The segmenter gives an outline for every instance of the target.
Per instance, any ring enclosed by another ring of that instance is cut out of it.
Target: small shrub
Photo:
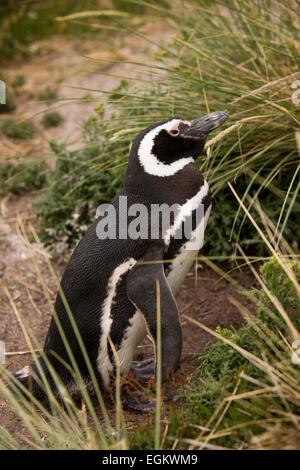
[[[9,193],[18,194],[31,190],[40,188],[45,182],[45,177],[46,165],[44,160],[19,161],[16,159],[12,161],[0,161],[0,197],[1,197]]]
[[[21,88],[26,82],[26,77],[23,75],[17,75],[11,83],[11,86],[16,89]]]
[[[204,353],[195,356],[199,359],[199,366],[185,387],[179,394],[179,398],[184,399],[187,405],[185,419],[204,426],[224,399],[232,394],[237,386],[238,394],[249,392],[255,389],[255,382],[266,384],[273,387],[272,377],[263,370],[245,358],[229,345],[220,340],[214,343],[209,343]],[[238,330],[223,329],[217,326],[217,332],[222,336],[238,346],[276,367],[281,371],[287,370],[292,376],[291,350],[287,348],[282,338],[290,339],[290,333],[283,319],[263,290],[252,289],[247,295],[257,297],[257,316],[246,318],[245,326]],[[264,397],[252,398],[233,402],[222,421],[221,429],[233,426],[238,428],[231,435],[217,440],[216,444],[235,447],[236,443],[244,440],[250,442],[252,435],[262,433],[265,429],[265,424],[261,426],[254,421],[261,421],[272,413],[280,412],[282,403],[280,395],[272,394],[269,398],[265,393]],[[262,279],[269,290],[281,303],[290,317],[293,323],[299,330],[300,324],[300,303],[291,280],[286,274],[279,263],[272,258],[260,268]],[[300,403],[293,399],[289,404],[290,410],[300,416]],[[295,263],[289,263],[298,281],[300,281],[300,266]],[[177,422],[178,432],[177,438],[184,435],[184,427]],[[239,377],[242,371],[254,381],[252,382]],[[299,396],[300,384],[298,379],[298,385],[294,384]],[[285,363],[286,367],[279,366]],[[297,369],[294,374],[297,378]]]
[[[62,24],[56,20],[56,17],[66,15],[80,11],[87,10],[96,10],[99,6],[99,0],[79,0],[75,2],[72,0],[36,2],[22,2],[22,6],[16,14],[16,7],[14,2],[2,0],[0,4],[0,54],[1,58],[11,58],[18,54],[21,55],[29,55],[31,52],[30,45],[34,42],[43,39],[48,39],[57,34],[71,35],[76,37],[89,36],[95,32],[95,29],[88,24],[88,22]]]
[[[42,125],[47,128],[52,127],[58,127],[63,121],[64,120],[62,115],[60,113],[53,111],[44,115],[44,116],[41,121]]]
[[[55,90],[52,88],[48,86],[45,89],[40,91],[37,96],[39,100],[47,101],[51,101],[56,99],[57,98],[57,94]]]
[[[8,119],[10,120],[6,120],[2,126],[2,131],[6,136],[10,138],[23,140],[28,139],[33,137],[36,131],[34,126],[32,122],[28,121],[17,121],[14,119]]]

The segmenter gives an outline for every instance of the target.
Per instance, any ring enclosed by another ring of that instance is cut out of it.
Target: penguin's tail
[[[38,400],[42,402],[47,398],[45,383],[46,378],[47,383],[50,388],[51,392],[57,395],[57,388],[53,379],[49,371],[43,358],[39,357],[37,361],[34,361],[29,364],[12,375],[16,378],[15,385],[27,399],[31,397],[23,389],[24,386],[26,390]],[[20,383],[23,387],[18,387]],[[42,374],[39,372],[42,371]]]

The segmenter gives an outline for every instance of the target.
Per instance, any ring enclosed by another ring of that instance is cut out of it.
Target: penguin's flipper
[[[165,275],[163,262],[164,258],[164,244],[158,241],[151,245],[142,258],[137,263],[130,272],[127,279],[127,291],[128,297],[133,304],[143,315],[151,335],[156,345],[157,333],[157,302],[156,281],[159,280],[160,292],[161,320],[161,365],[162,381],[166,380],[169,373],[177,369],[179,366],[182,347],[182,332],[176,303],[168,283]]]

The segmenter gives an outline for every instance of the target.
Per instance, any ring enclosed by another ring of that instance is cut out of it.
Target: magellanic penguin
[[[140,133],[133,142],[123,188],[111,203],[117,214],[116,238],[99,238],[99,226],[105,215],[100,214],[76,247],[61,280],[61,287],[67,300],[101,389],[109,389],[115,366],[115,357],[112,350],[109,335],[116,349],[122,374],[130,369],[141,382],[147,382],[155,370],[155,361],[147,360],[129,369],[137,346],[149,331],[155,344],[157,336],[157,302],[156,285],[159,280],[161,299],[161,341],[162,381],[166,380],[169,371],[174,371],[179,367],[182,345],[182,334],[177,307],[174,297],[203,244],[205,229],[211,208],[211,196],[208,184],[195,165],[195,160],[202,152],[208,134],[226,121],[228,115],[223,112],[214,112],[191,122],[176,118],[154,124]],[[159,230],[159,235],[154,240],[151,236],[132,239],[120,235],[120,201],[126,197],[127,206],[142,205],[151,213],[151,205],[176,205],[179,209],[166,230]],[[44,347],[44,354],[66,387],[72,391],[73,378],[70,368],[70,360],[55,320],[52,319]],[[40,373],[42,369],[54,394],[60,395],[44,358],[39,357],[39,368],[34,362],[16,373],[15,377],[40,400],[46,398]],[[87,384],[90,379],[88,369],[60,294],[57,294],[55,310],[78,367]],[[189,215],[193,221],[191,238],[184,236],[177,238],[173,235]],[[128,406],[135,410],[149,405],[133,396],[125,395]],[[199,206],[204,208],[203,218],[196,225],[193,215]]]

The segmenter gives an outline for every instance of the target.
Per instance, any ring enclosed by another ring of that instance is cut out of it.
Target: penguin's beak
[[[209,134],[213,130],[217,128],[223,124],[228,118],[228,114],[222,111],[216,111],[218,112],[211,113],[200,118],[192,121],[190,126],[185,128],[181,132],[181,136],[189,138],[200,138],[205,136]]]

